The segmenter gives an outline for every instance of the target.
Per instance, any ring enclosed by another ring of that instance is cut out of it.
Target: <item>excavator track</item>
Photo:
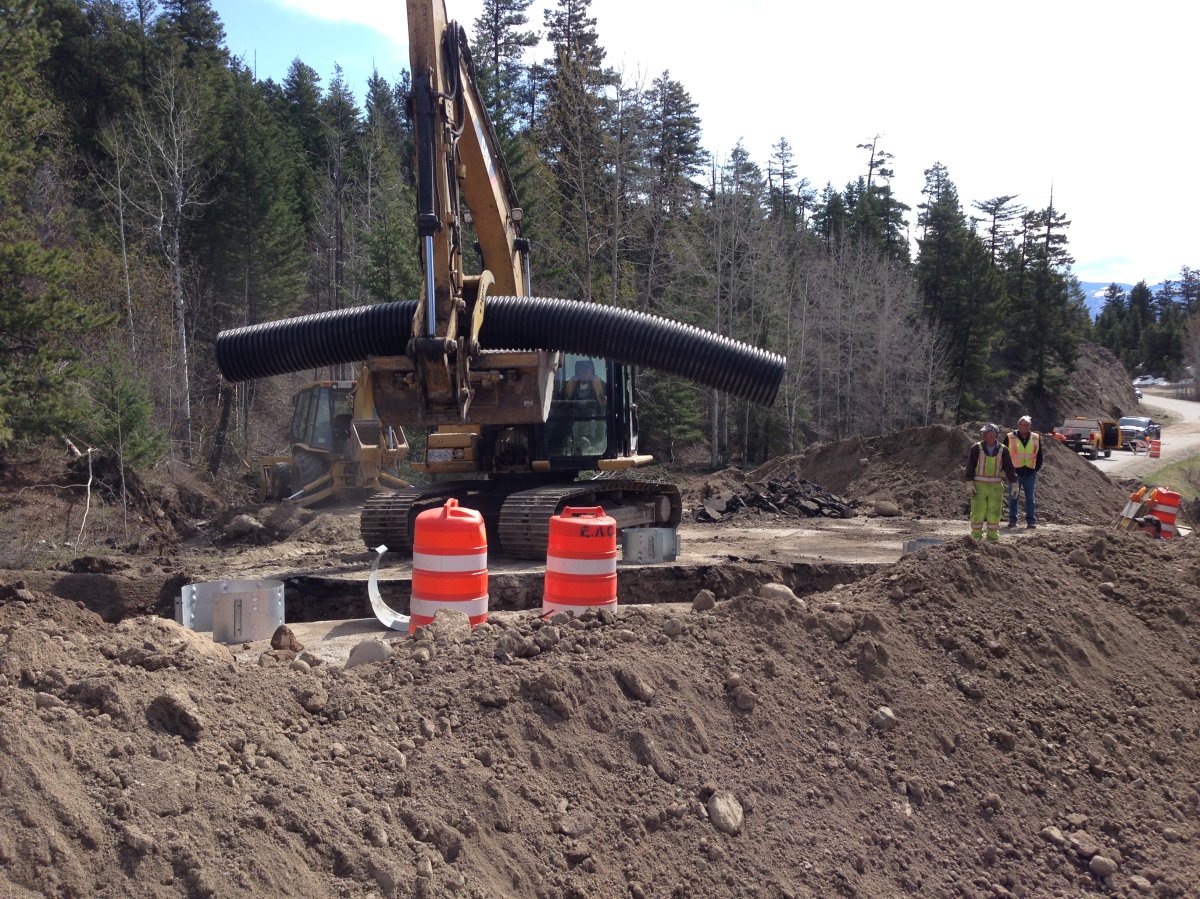
[[[453,496],[461,496],[467,492],[467,485],[461,482],[452,483],[448,482],[422,486],[412,486],[390,493],[378,493],[368,498],[363,507],[360,518],[360,534],[367,548],[372,550],[380,545],[386,545],[391,551],[410,552],[413,544],[413,531],[417,515],[426,508],[431,508],[439,502]]]
[[[569,505],[585,506],[658,502],[660,506],[654,517],[656,526],[675,527],[682,519],[682,501],[678,488],[674,485],[637,480],[600,478],[594,480],[552,484],[521,490],[512,490],[517,485],[498,480],[445,482],[374,495],[367,500],[361,514],[360,533],[368,550],[384,544],[396,552],[411,552],[416,518],[420,512],[437,506],[450,497],[457,497],[462,505],[479,509],[487,521],[489,532],[499,539],[499,549],[504,555],[515,558],[544,559],[548,542],[550,518]]]
[[[545,559],[549,535],[550,518],[569,505],[603,506],[612,501],[624,502],[665,498],[667,505],[665,520],[654,522],[657,526],[676,527],[682,518],[682,498],[676,485],[634,480],[602,479],[547,486],[516,492],[507,497],[500,510],[499,534],[504,554],[518,558]]]

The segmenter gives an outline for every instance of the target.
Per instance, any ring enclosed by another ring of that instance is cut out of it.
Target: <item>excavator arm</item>
[[[529,293],[528,243],[520,234],[521,209],[516,204],[512,182],[478,89],[465,31],[447,17],[444,0],[407,0],[412,81],[411,110],[415,133],[418,210],[417,223],[424,273],[424,297],[417,305],[408,349],[425,411],[457,406],[460,419],[466,422],[474,393],[470,363],[479,357],[479,338],[488,294],[518,296]],[[463,266],[462,241],[467,209],[479,239],[485,267],[479,275],[466,276]]]

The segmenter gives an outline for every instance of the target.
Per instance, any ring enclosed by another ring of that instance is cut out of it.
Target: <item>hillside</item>
[[[1035,430],[1048,432],[1065,418],[1074,416],[1117,418],[1137,408],[1137,401],[1129,375],[1124,366],[1110,350],[1085,340],[1079,344],[1078,357],[1066,388],[1057,396],[1034,397],[1021,382],[999,405],[995,413],[1006,421],[1015,422],[1021,415],[1029,414],[1033,417]]]

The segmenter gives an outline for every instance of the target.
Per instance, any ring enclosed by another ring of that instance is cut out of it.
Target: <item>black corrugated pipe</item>
[[[773,403],[787,366],[783,357],[702,329],[636,311],[555,298],[515,297],[489,297],[480,341],[486,349],[553,350],[596,356],[667,372],[769,407]],[[222,332],[216,341],[216,360],[227,380],[238,381],[364,360],[371,355],[399,355],[406,352],[415,302],[387,303],[317,314]]]

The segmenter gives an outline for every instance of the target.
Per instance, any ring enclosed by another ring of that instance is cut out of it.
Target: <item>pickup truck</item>
[[[1118,423],[1121,434],[1122,446],[1132,448],[1133,441],[1145,441],[1161,439],[1161,425],[1149,417],[1135,416],[1127,416],[1121,418]]]
[[[1101,452],[1107,458],[1111,457],[1113,450],[1118,448],[1123,444],[1120,429],[1116,421],[1078,417],[1066,419],[1063,424],[1053,429],[1052,437],[1077,452],[1086,452],[1090,459],[1097,459]]]

